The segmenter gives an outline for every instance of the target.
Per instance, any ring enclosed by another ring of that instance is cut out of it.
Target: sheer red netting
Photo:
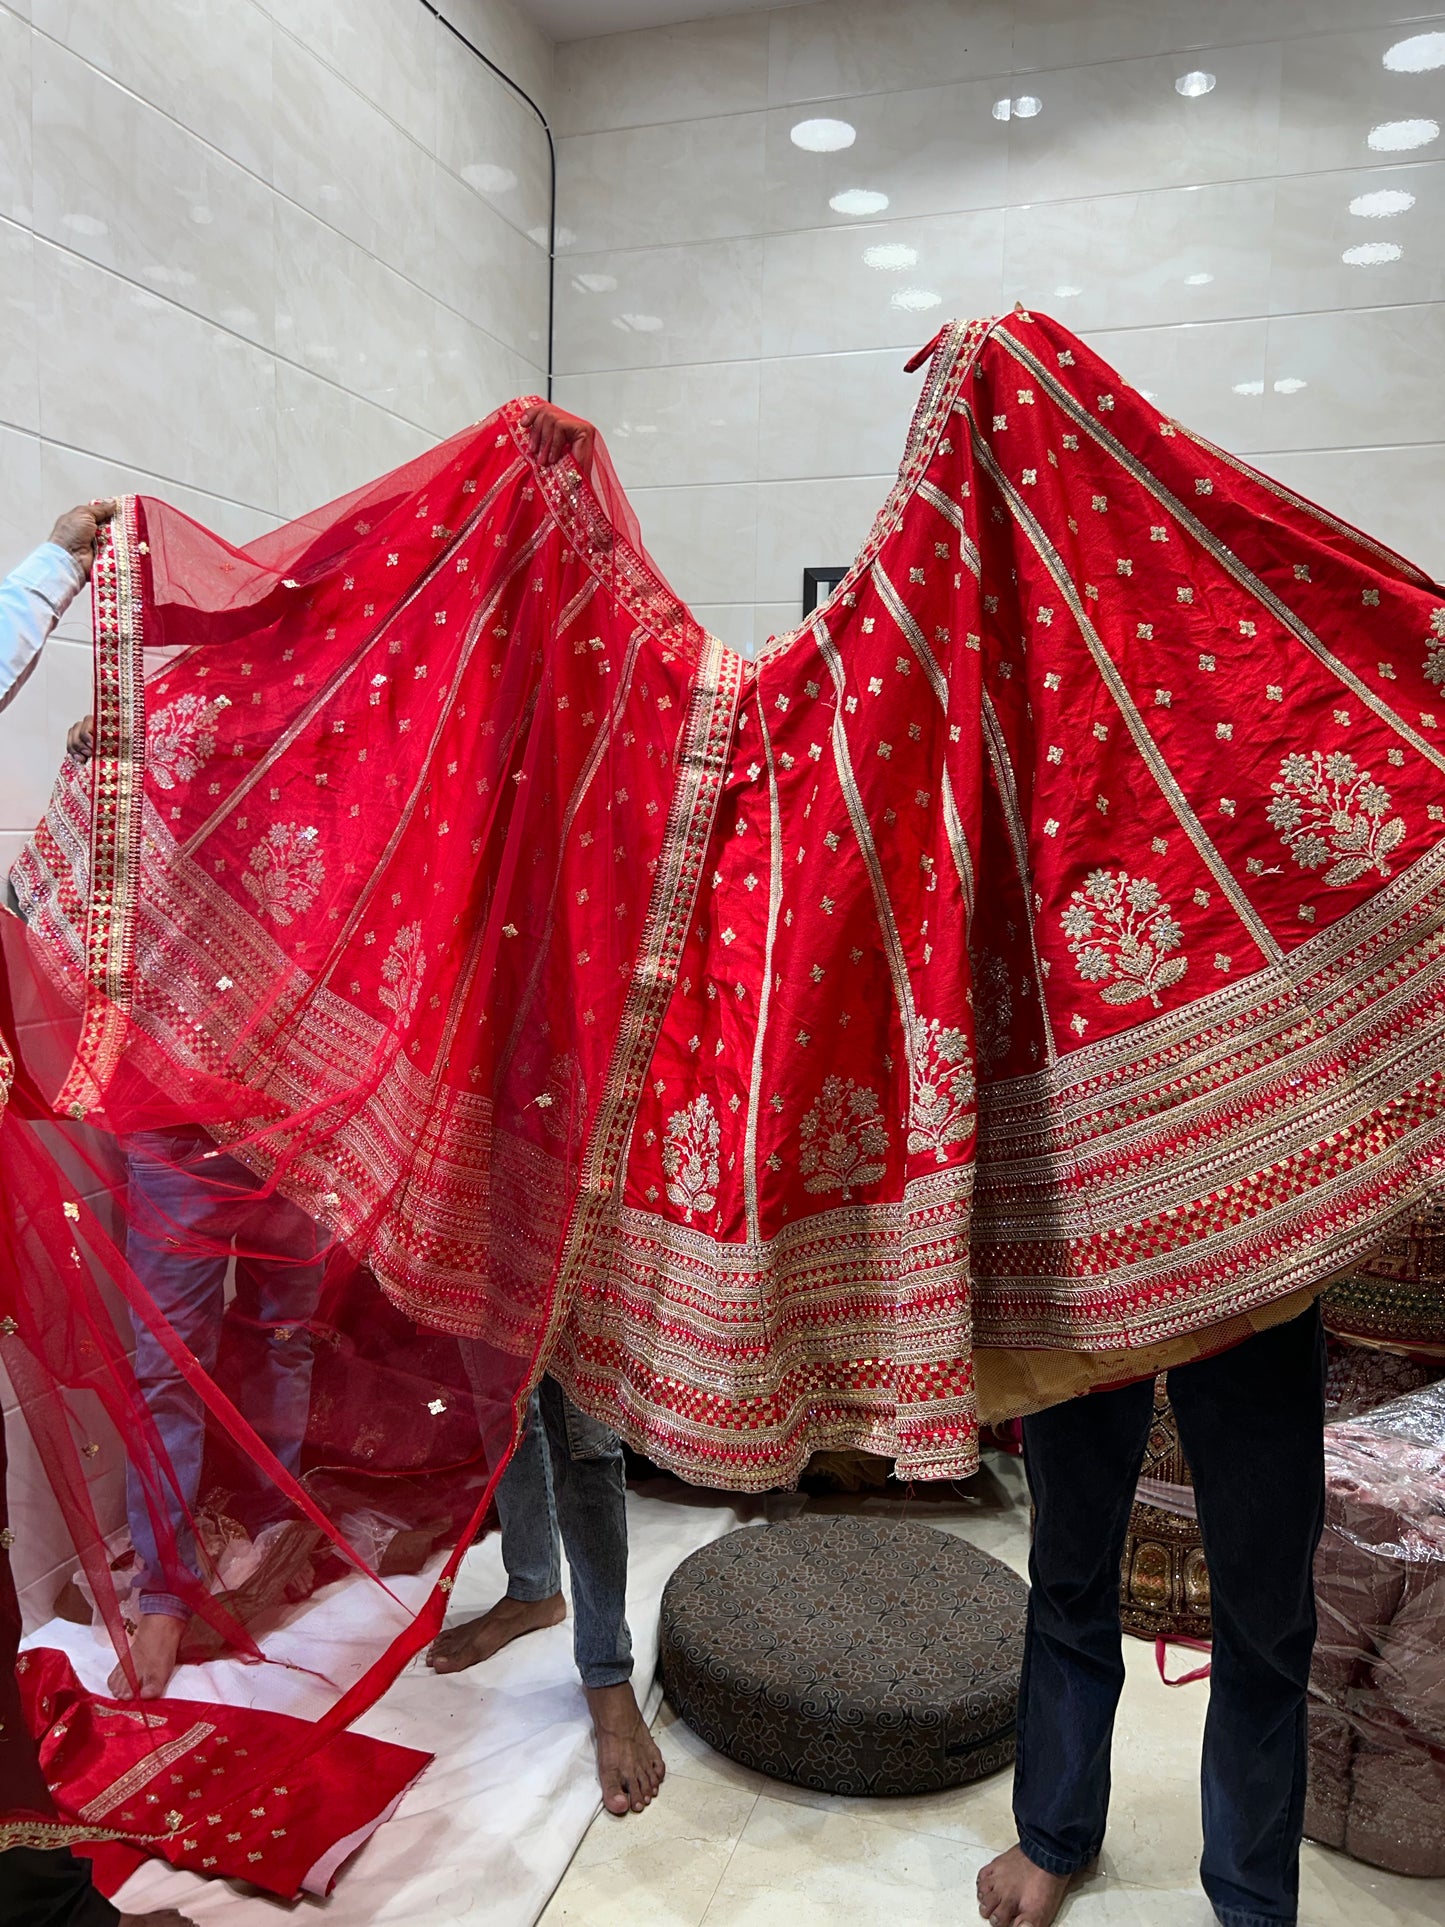
[[[598,1185],[596,1129],[613,1042],[650,991],[633,977],[705,638],[658,589],[604,454],[589,489],[572,467],[538,481],[515,405],[380,482],[239,551],[158,500],[127,500],[96,569],[95,760],[64,765],[49,812],[13,876],[22,915],[1,919],[15,1086],[4,1120],[3,1354],[77,1553],[61,1612],[105,1625],[136,1688],[126,1635],[143,1613],[181,1620],[181,1666],[228,1651],[253,1656],[279,1616],[343,1578],[373,1593],[371,1661],[341,1676],[321,1734],[340,1731],[440,1624],[452,1571],[483,1520],[551,1329],[558,1249],[578,1194]],[[319,1737],[306,1722],[282,1722],[245,1769],[206,1782],[207,1824],[178,1799],[174,1826],[143,1806],[110,1812],[68,1772],[38,1840],[120,1832],[187,1841],[186,1862],[295,1890],[294,1867],[268,1838],[239,1870],[215,1854],[260,1778],[279,1785]],[[98,1516],[92,1463],[120,1442],[127,1525]]]

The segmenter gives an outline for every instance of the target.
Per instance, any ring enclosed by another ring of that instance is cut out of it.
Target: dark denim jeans
[[[1306,1696],[1316,1627],[1312,1567],[1323,1519],[1323,1335],[1317,1308],[1219,1355],[1169,1373],[1169,1392],[1192,1473],[1211,1584],[1214,1628],[1210,1697],[1201,1764],[1204,1844],[1200,1879],[1219,1919],[1230,1927],[1274,1927],[1297,1921],[1299,1856],[1306,1782]],[[1045,1871],[1067,1875],[1089,1864],[1102,1848],[1109,1800],[1112,1729],[1123,1678],[1118,1579],[1132,1501],[1152,1417],[1152,1382],[1075,1399],[1024,1420],[1025,1462],[1037,1515],[1030,1565],[1032,1586],[1020,1702],[1014,1804],[1022,1851]]]
[[[628,1553],[623,1452],[616,1435],[575,1406],[552,1379],[544,1378],[532,1398],[523,1436],[499,1483],[496,1495],[509,1597],[534,1603],[560,1591],[559,1529],[571,1572],[575,1661],[584,1686],[595,1688],[621,1684],[631,1678],[633,1666],[630,1632],[625,1615]]]
[[[127,1238],[127,1260],[158,1311],[207,1372],[215,1371],[221,1336],[229,1253],[236,1248],[236,1305],[258,1328],[257,1362],[246,1378],[244,1415],[287,1470],[297,1474],[309,1413],[312,1360],[311,1320],[317,1305],[323,1277],[319,1228],[299,1207],[278,1196],[257,1199],[255,1177],[226,1155],[198,1162],[209,1142],[197,1133],[140,1133],[128,1140],[131,1223]],[[165,1448],[186,1513],[194,1510],[201,1476],[205,1434],[204,1408],[145,1322],[134,1320],[136,1378]],[[147,1571],[140,1610],[189,1619],[191,1608],[165,1587],[154,1524],[140,1479],[127,1469],[127,1510],[132,1542]],[[196,1554],[191,1529],[166,1485],[179,1560],[194,1571]],[[253,1529],[287,1511],[278,1494],[259,1494]],[[197,1232],[213,1249],[194,1252],[182,1249],[177,1233]]]

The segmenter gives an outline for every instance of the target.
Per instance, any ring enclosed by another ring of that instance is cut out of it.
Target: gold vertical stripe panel
[[[1024,913],[1033,960],[1045,1043],[1046,1060],[1050,1065],[1057,1061],[1057,1051],[1048,1007],[1047,982],[1036,940],[1034,890],[1027,835],[1014,774],[1003,733],[987,690],[980,692],[985,740],[996,779],[1024,901]]]
[[[760,1213],[758,1195],[758,1122],[760,1111],[762,1067],[772,988],[773,964],[783,885],[781,812],[773,746],[764,711],[760,681],[755,685],[756,709],[762,737],[768,781],[769,805],[769,903],[762,974],[758,1001],[745,1130],[744,1185],[747,1237],[752,1244],[761,1243]]]

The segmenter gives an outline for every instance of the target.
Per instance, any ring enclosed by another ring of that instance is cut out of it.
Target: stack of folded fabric
[[[1415,1391],[1370,1413],[1327,1427],[1327,1520],[1315,1570],[1321,1624],[1311,1682],[1309,1800],[1305,1828],[1310,1837],[1372,1864],[1405,1874],[1445,1876],[1445,1381]]]

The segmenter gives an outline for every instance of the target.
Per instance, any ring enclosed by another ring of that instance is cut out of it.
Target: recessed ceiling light
[[[1202,271],[1185,276],[1185,285],[1192,286],[1201,286],[1211,283],[1215,277],[1210,273]]]
[[[1382,123],[1372,128],[1367,138],[1368,146],[1375,151],[1391,152],[1408,150],[1425,146],[1439,137],[1441,124],[1432,118],[1419,117]]]
[[[829,204],[834,212],[851,216],[866,216],[880,213],[886,210],[890,204],[888,195],[880,191],[854,188],[841,191],[830,198]]]
[[[942,304],[942,296],[933,291],[911,287],[896,291],[891,298],[891,306],[909,312],[924,312]]]
[[[1273,384],[1274,391],[1279,394],[1288,395],[1297,393],[1308,385],[1304,379],[1292,377],[1277,379]]]
[[[1174,83],[1176,92],[1186,98],[1198,98],[1214,90],[1217,84],[1216,75],[1202,70],[1193,70],[1178,77]]]
[[[1401,258],[1403,250],[1399,243],[1376,241],[1354,245],[1343,251],[1341,258],[1346,265],[1376,265],[1388,263]]]
[[[1012,118],[1013,105],[1011,99],[1004,98],[994,102],[991,110],[992,116],[996,121],[1006,122]]]
[[[1082,293],[1081,287],[1070,284],[1063,284],[1055,288],[1054,293],[1055,298],[1066,299],[1076,297]]]
[[[1014,118],[1028,119],[1035,117],[1041,112],[1042,102],[1038,97],[1027,95],[1013,99],[1012,110]]]
[[[817,118],[802,121],[791,128],[791,141],[800,148],[812,152],[837,152],[851,147],[856,139],[856,130],[853,125],[840,119]]]
[[[1445,67],[1445,32],[1435,31],[1410,37],[1391,46],[1383,56],[1383,65],[1389,71],[1416,73]]]
[[[1409,191],[1397,189],[1385,189],[1365,193],[1353,198],[1349,204],[1349,212],[1353,215],[1368,218],[1383,218],[1405,212],[1415,204],[1416,196]]]
[[[884,271],[900,271],[917,265],[919,257],[916,249],[903,243],[884,243],[865,248],[863,256],[864,262],[871,268]]]
[[[1250,380],[1233,384],[1233,392],[1242,396],[1257,396],[1263,394],[1265,383],[1261,380]]]

